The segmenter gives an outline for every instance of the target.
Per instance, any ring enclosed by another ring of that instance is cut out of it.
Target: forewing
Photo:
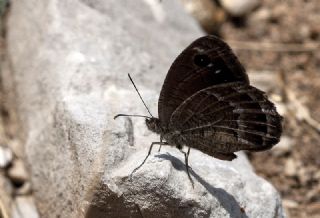
[[[249,84],[247,75],[244,69],[228,45],[217,37],[211,36],[206,36],[198,39],[186,48],[176,59],[170,68],[163,85],[160,95],[158,106],[159,118],[163,127],[167,127],[172,114],[178,106],[190,96],[201,90],[214,85],[232,82],[240,81],[244,83]]]
[[[282,131],[281,122],[282,118],[277,112],[274,104],[269,101],[264,93],[258,89],[247,84],[239,82],[235,82],[210,87],[197,92],[182,103],[174,112],[171,117],[169,127],[169,132],[176,132],[176,137],[181,137],[187,146],[201,150],[206,153],[214,156],[217,152],[223,154],[229,154],[241,150],[259,151],[269,149],[278,142]]]

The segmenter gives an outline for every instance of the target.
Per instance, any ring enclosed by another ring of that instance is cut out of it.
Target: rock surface
[[[159,138],[147,131],[143,119],[112,119],[116,113],[147,114],[127,77],[127,73],[131,73],[151,110],[156,115],[157,96],[166,73],[172,61],[185,46],[202,34],[193,20],[184,13],[178,1],[138,0],[123,1],[113,0],[73,0],[67,1],[51,0],[45,1],[35,0],[23,1],[13,0],[7,26],[8,69],[3,69],[2,77],[6,79],[5,90],[16,95],[14,99],[21,122],[22,135],[36,203],[42,217],[178,217],[282,217],[282,209],[279,195],[271,185],[255,175],[245,157],[240,154],[239,158],[232,162],[220,161],[194,150],[189,158],[195,185],[194,190],[186,175],[182,154],[174,148],[163,147],[160,153],[154,152],[145,165],[134,174],[131,182],[128,177],[132,170],[141,163],[151,142]]]

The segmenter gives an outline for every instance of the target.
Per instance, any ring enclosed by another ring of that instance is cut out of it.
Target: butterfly
[[[262,91],[250,85],[247,73],[229,46],[223,41],[217,37],[210,35],[199,38],[191,43],[175,60],[169,70],[163,84],[158,103],[158,110],[159,118],[153,117],[142,98],[129,74],[129,77],[151,117],[145,116],[148,129],[160,135],[160,141],[151,143],[148,154],[144,160],[133,172],[137,170],[144,164],[151,152],[154,144],[174,146],[181,150],[184,146],[188,147],[188,151],[184,152],[187,172],[192,182],[189,172],[188,159],[190,152],[190,148],[197,149],[215,158],[230,161],[237,157],[234,153],[241,150],[252,151],[261,151],[269,149],[279,142],[282,131],[282,118],[278,113],[273,103],[269,101],[267,95]],[[115,118],[122,116],[141,116],[139,115],[132,115],[118,114]]]

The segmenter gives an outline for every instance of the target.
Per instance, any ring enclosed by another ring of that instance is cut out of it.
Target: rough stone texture
[[[203,217],[282,217],[282,210],[279,196],[271,185],[255,175],[244,156],[231,163],[220,161],[194,150],[189,158],[196,187],[193,189],[185,173],[182,154],[174,148],[163,148],[160,153],[155,152],[141,169],[134,174],[132,181],[128,180],[128,175],[143,159],[151,142],[159,138],[147,131],[143,120],[138,118],[132,120],[123,118],[112,120],[115,113],[147,114],[126,76],[131,73],[151,110],[156,115],[157,94],[167,71],[172,61],[185,46],[202,34],[192,19],[184,13],[179,1],[137,0],[91,0],[47,1],[35,0],[23,1],[13,0],[7,27],[7,36],[9,69],[3,69],[3,77],[7,81],[4,85],[8,93],[15,93],[14,98],[20,118],[22,134],[25,144],[26,158],[31,175],[36,204],[42,217]]]

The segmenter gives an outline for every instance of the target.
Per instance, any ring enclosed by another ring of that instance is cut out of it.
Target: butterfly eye
[[[202,54],[197,54],[199,55],[195,55],[194,58],[194,64],[195,64],[200,67],[204,67],[210,64],[210,60],[209,56]]]

